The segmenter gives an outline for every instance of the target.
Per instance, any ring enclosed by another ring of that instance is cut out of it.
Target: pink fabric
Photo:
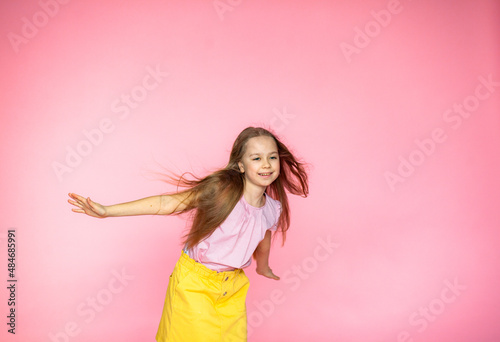
[[[212,270],[221,271],[225,271],[237,268],[243,268],[248,267],[251,263],[252,255],[258,245],[263,239],[267,230],[275,231],[277,227],[277,223],[281,210],[281,205],[279,201],[273,199],[266,194],[266,201],[264,206],[260,208],[254,207],[247,203],[243,195],[231,213],[223,223],[207,238],[186,252],[194,260],[203,264]]]

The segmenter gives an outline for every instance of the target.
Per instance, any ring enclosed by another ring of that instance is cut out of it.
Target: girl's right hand
[[[89,197],[85,198],[79,195],[73,193],[69,193],[69,197],[73,199],[68,200],[69,203],[77,207],[78,208],[72,208],[72,212],[83,213],[93,217],[100,218],[106,218],[106,210],[105,206],[91,200]]]

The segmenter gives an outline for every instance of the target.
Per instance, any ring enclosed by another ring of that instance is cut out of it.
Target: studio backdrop
[[[176,190],[161,180],[162,172],[206,174],[226,165],[234,138],[247,126],[263,126],[275,132],[309,168],[311,194],[306,198],[290,195],[291,223],[284,246],[278,237],[273,243],[269,265],[282,280],[274,281],[255,274],[255,262],[246,270],[251,282],[247,302],[249,341],[424,342],[499,342],[500,303],[500,209],[500,117],[500,4],[497,0],[249,1],[242,0],[148,1],[4,0],[0,6],[1,119],[0,274],[0,336],[1,341],[48,342],[154,341],[170,275],[181,250],[188,223],[186,216],[143,216],[97,219],[72,212],[67,193],[75,192],[107,206]]]

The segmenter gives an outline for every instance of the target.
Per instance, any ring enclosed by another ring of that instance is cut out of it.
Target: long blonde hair
[[[247,127],[238,136],[233,144],[228,163],[226,167],[201,178],[189,173],[185,173],[180,176],[167,176],[166,182],[186,189],[178,193],[187,193],[186,206],[183,210],[178,211],[174,214],[182,214],[196,209],[192,218],[192,224],[190,230],[184,237],[184,242],[189,249],[212,234],[215,229],[220,226],[229,215],[244,193],[244,174],[240,172],[238,165],[244,155],[247,141],[253,137],[268,136],[275,140],[278,150],[280,165],[280,173],[277,179],[267,187],[266,192],[269,196],[281,203],[282,210],[277,225],[277,232],[281,233],[283,244],[286,238],[286,233],[290,225],[290,213],[287,192],[307,198],[309,191],[307,173],[304,168],[304,163],[298,161],[286,146],[270,131],[261,127]],[[189,174],[195,179],[188,179],[183,176]]]

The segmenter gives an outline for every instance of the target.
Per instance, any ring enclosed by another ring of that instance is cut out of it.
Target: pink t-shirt
[[[281,206],[280,202],[265,194],[266,198],[265,205],[259,208],[251,206],[242,196],[230,214],[222,224],[208,237],[186,252],[194,260],[215,271],[225,271],[240,268],[248,267],[251,263],[252,256],[258,245],[263,239],[267,230],[275,231],[281,210]]]

